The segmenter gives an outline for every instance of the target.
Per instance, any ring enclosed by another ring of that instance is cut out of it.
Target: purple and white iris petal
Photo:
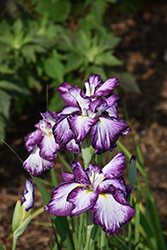
[[[90,96],[94,95],[95,89],[102,81],[103,80],[101,80],[99,75],[90,75],[89,79],[89,83],[87,80],[85,83],[86,92],[85,95],[90,97]]]
[[[105,177],[110,179],[120,177],[122,175],[124,168],[125,170],[126,164],[125,157],[123,152],[119,152],[108,164],[103,167],[103,171],[102,169],[104,176],[105,174]]]
[[[43,171],[50,170],[54,165],[54,161],[49,161],[44,159],[40,157],[39,152],[40,149],[36,146],[35,146],[33,150],[27,159],[24,161],[23,166],[24,169],[31,174],[36,177],[40,175]]]
[[[93,207],[96,202],[98,198],[98,194],[89,190],[85,190],[85,188],[81,187],[77,187],[69,194],[67,200],[73,204],[75,206],[71,212],[70,215],[72,217],[79,214],[84,212]]]
[[[42,158],[50,161],[54,160],[57,156],[57,150],[59,150],[60,146],[55,141],[53,134],[49,134],[51,135],[45,135],[41,141],[38,145],[39,149],[40,147],[40,151],[39,153]]]
[[[29,134],[25,137],[25,146],[27,150],[29,153],[34,149],[35,145],[39,143],[42,139],[42,131],[39,129],[35,129],[37,130]]]
[[[76,138],[75,138],[77,142],[81,142],[86,136],[89,132],[91,127],[98,121],[98,118],[92,118],[85,116],[81,116],[73,115],[68,118],[70,123],[71,128],[74,132],[76,136]]]
[[[110,117],[114,118],[118,118],[117,109],[116,104],[112,105],[114,106],[109,107],[106,111]]]
[[[131,220],[135,213],[135,210],[128,205],[124,205],[120,203],[117,202],[114,198],[112,194],[102,193],[103,194],[99,194],[98,200],[97,200],[95,205],[94,206],[91,210],[93,214],[93,220],[95,224],[99,224],[102,228],[104,231],[109,233],[109,235],[113,235],[117,234],[121,227],[123,225],[127,223]]]
[[[57,120],[57,113],[54,111],[52,112],[48,110],[49,111],[44,112],[46,113],[41,113],[40,111],[40,113],[43,118],[43,120],[49,122],[47,123],[54,124]]]
[[[104,112],[105,110],[109,108],[109,106],[106,101],[101,98],[97,99],[91,102],[89,106],[90,110],[94,113],[99,112],[97,111],[101,111],[100,114]]]
[[[115,93],[113,94],[107,98],[105,98],[105,100],[109,106],[112,106],[121,98],[116,94]]]
[[[67,201],[67,198],[70,192],[77,187],[82,187],[83,185],[73,182],[65,182],[67,183],[62,183],[60,184],[53,190],[52,195],[51,201],[49,202],[47,206],[45,206],[44,210],[49,210],[49,213],[56,216],[68,216],[71,212],[74,206],[71,202]]]
[[[25,187],[24,192],[22,195],[21,193],[22,197],[21,204],[23,204],[26,211],[27,211],[33,207],[34,203],[34,185],[31,181],[27,179]]]
[[[75,159],[74,159],[71,165],[72,170],[74,174],[75,181],[79,183],[81,183],[85,185],[86,184],[90,184],[90,183],[85,172],[79,162]]]
[[[74,175],[69,173],[63,172],[60,174],[62,175],[62,179],[67,182],[74,180]]]
[[[63,118],[56,123],[53,128],[53,132],[56,143],[60,145],[61,146],[66,145],[70,140],[74,139],[74,135],[69,125],[69,123],[67,117],[65,117]]]
[[[115,146],[115,143],[119,137],[120,134],[128,128],[129,128],[128,124],[122,120],[114,119],[107,117],[109,118],[104,117],[100,117],[98,122],[94,125],[90,132],[90,135],[92,135],[91,142],[92,146],[96,149],[95,152],[95,154],[100,154],[109,150]]]
[[[95,92],[95,94],[93,95],[94,97],[103,96],[101,95],[106,96],[119,85],[119,80],[116,78],[111,78],[106,81],[98,88],[97,89]]]
[[[80,112],[80,109],[77,107],[68,106],[64,106],[62,111],[58,114],[59,118],[61,115],[68,115],[78,112]]]
[[[83,98],[84,94],[82,90],[83,89],[73,87],[69,89],[70,94],[74,97],[79,105],[79,106],[82,110],[87,109],[89,109],[90,100],[91,99],[87,97]]]
[[[103,181],[104,182],[99,183],[98,188],[97,186],[96,192],[100,194],[100,193],[113,192],[116,190],[120,190],[124,197],[125,199],[126,193],[126,186],[122,179],[121,178],[121,182],[119,179],[107,179]]]
[[[69,93],[69,89],[71,88],[71,85],[66,82],[65,82],[58,87],[58,91],[60,94],[62,98],[65,102],[67,104],[74,107],[78,107],[78,103],[77,103],[75,98]],[[73,86],[73,88],[78,88],[77,86]]]
[[[78,143],[74,140],[76,139],[73,139],[69,141],[65,146],[63,144],[62,148],[69,152],[76,152],[76,154],[80,154],[81,152],[81,144],[79,141]]]

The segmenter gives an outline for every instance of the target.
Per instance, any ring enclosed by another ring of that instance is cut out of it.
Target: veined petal
[[[81,142],[86,136],[89,132],[91,127],[98,121],[98,118],[91,118],[86,116],[82,116],[72,115],[74,116],[70,116],[69,119],[70,124],[71,128],[75,134],[76,136],[76,141]]]
[[[91,102],[89,106],[92,112],[95,113],[99,111],[101,111],[100,114],[104,112],[108,107],[109,109],[109,106],[106,101],[101,98],[99,98],[97,99],[92,102]]]
[[[122,132],[128,128],[129,128],[128,124],[124,121],[119,119],[113,119],[109,117],[100,117],[98,122],[95,124],[90,132],[90,135],[92,135],[91,142],[94,149],[95,147],[95,155],[96,153],[100,154],[107,151],[112,149],[114,147],[117,140]]]
[[[33,150],[29,156],[24,162],[23,164],[23,168],[32,175],[36,177],[40,175],[43,171],[50,170],[54,165],[54,161],[49,161],[44,159],[39,156],[39,149],[36,145]]]
[[[70,128],[69,123],[67,117],[65,117],[61,119],[54,125],[53,130],[53,132],[56,143],[60,145],[63,144],[61,145],[66,145],[70,140],[74,139],[74,135],[71,129]]]
[[[44,113],[40,113],[43,118],[43,120],[49,123],[53,126],[57,120],[57,113],[55,111],[51,112],[52,111],[47,111]]]
[[[73,140],[70,140],[67,144],[62,146],[62,148],[69,152],[76,152],[76,154],[82,153],[81,152],[81,143],[79,142],[77,143],[75,139],[71,139]]]
[[[78,107],[78,103],[77,103],[75,98],[69,93],[69,89],[71,88],[71,85],[66,82],[65,82],[58,87],[58,91],[60,94],[62,98],[65,102],[67,104],[74,107]],[[73,88],[77,88],[77,86],[73,86]]]
[[[122,198],[123,196],[125,203],[126,201],[125,205],[126,203],[127,205],[127,201],[125,199],[127,199],[129,195],[131,190],[129,190],[129,188],[125,183],[124,179],[121,177],[114,179],[108,179],[99,184],[97,188],[96,192],[100,194],[101,193],[107,193],[118,194],[115,197],[118,199]],[[121,203],[123,203],[120,200],[116,200]]]
[[[98,194],[94,192],[88,190],[84,190],[86,189],[82,187],[77,187],[70,193],[67,199],[67,200],[73,204],[74,204],[74,207],[70,214],[71,218],[72,217],[76,215],[80,214],[92,208],[97,200],[98,196]]]
[[[118,95],[114,93],[114,95],[113,93],[110,97],[106,98],[105,99],[105,100],[109,106],[113,106],[120,98]]]
[[[72,114],[76,112],[80,112],[80,109],[77,107],[68,106],[64,106],[62,111],[58,114],[60,118],[61,115],[68,115]]]
[[[97,89],[94,95],[96,97],[101,96],[103,96],[101,95],[106,96],[119,85],[119,80],[116,78],[111,78],[106,81],[98,88]]]
[[[110,117],[114,118],[118,118],[117,109],[116,104],[113,105],[106,110],[106,111]]]
[[[88,109],[89,107],[90,102],[90,98],[86,97],[84,99],[83,95],[84,96],[83,90],[82,92],[82,89],[73,87],[69,89],[70,94],[74,97],[78,104],[81,109],[81,110]]]
[[[90,97],[90,96],[94,95],[95,89],[102,81],[103,80],[101,80],[99,75],[90,75],[89,79],[89,83],[87,80],[85,83],[86,92],[85,95]]]
[[[117,202],[114,198],[112,194],[107,194],[103,193],[101,194],[100,194],[96,203],[92,209],[91,210],[93,214],[93,220],[95,224],[99,224],[102,228],[104,231],[109,233],[109,235],[113,235],[117,234],[121,227],[123,225],[127,223],[131,220],[135,213],[135,210],[128,205],[123,205]]]
[[[126,162],[125,157],[123,152],[119,152],[108,164],[104,166],[102,170],[104,175],[105,175],[106,178],[111,179],[119,177],[122,175],[123,171],[124,170],[126,166]]]
[[[68,216],[73,208],[74,206],[71,202],[67,201],[67,198],[70,192],[77,187],[82,187],[83,185],[73,182],[65,182],[67,183],[62,183],[57,186],[53,191],[52,193],[52,197],[50,201],[47,206],[45,206],[44,210],[46,210],[48,209],[50,214],[57,216]]]
[[[68,182],[74,180],[74,175],[69,173],[63,172],[61,174],[64,181]]]
[[[74,174],[75,181],[79,183],[86,184],[90,184],[90,183],[85,172],[79,162],[78,162],[75,158],[71,164],[72,170]]]
[[[57,150],[59,150],[60,146],[55,141],[53,134],[49,134],[51,135],[45,135],[41,141],[38,146],[40,149],[40,153],[39,153],[42,158],[50,161],[54,160],[57,156]]]
[[[35,129],[37,130],[29,134],[25,137],[25,146],[28,152],[30,153],[34,148],[34,146],[40,142],[42,138],[42,131],[39,129]]]
[[[27,179],[24,191],[24,193],[20,195],[24,196],[22,198],[21,205],[22,203],[24,207],[26,211],[27,211],[33,207],[34,203],[34,184],[28,179]]]

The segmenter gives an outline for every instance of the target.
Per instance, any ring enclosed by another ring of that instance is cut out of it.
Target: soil
[[[150,1],[145,2],[142,8],[139,12],[125,16],[115,11],[111,10],[110,25],[112,30],[122,39],[116,50],[116,56],[122,60],[126,71],[133,74],[136,78],[141,91],[141,94],[123,92],[121,98],[125,98],[131,128],[133,132],[135,140],[140,146],[144,159],[150,187],[156,202],[163,230],[167,230],[167,203],[166,199],[167,189],[167,1]],[[24,189],[25,181],[29,176],[23,169],[21,163],[14,153],[4,144],[0,148],[1,169],[0,167],[0,198],[1,202],[0,211],[0,243],[7,249],[11,249],[12,243],[12,238],[8,237],[11,233],[11,224],[14,207],[17,200],[21,198],[20,194]],[[35,108],[27,105],[24,115],[19,116],[15,115],[11,131],[7,133],[5,141],[9,144],[22,160],[25,160],[28,155],[24,145],[24,137],[29,133],[33,131],[33,126],[40,118],[39,111],[45,112],[45,106],[38,95],[36,99]],[[50,245],[55,243],[51,227],[43,226],[35,224],[30,224],[18,241],[17,249],[32,249],[43,249],[50,250]],[[38,190],[35,187],[35,200],[34,211],[45,205]],[[121,139],[125,146],[133,153],[132,140],[130,135]],[[47,212],[35,218],[35,222],[51,222]],[[59,181],[61,181],[60,172],[62,165],[57,158],[55,166]],[[120,102],[119,113],[121,117],[125,116]],[[45,172],[42,177],[50,178],[49,173]]]

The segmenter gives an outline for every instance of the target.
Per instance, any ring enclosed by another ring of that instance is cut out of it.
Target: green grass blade
[[[140,216],[139,201],[139,186],[137,186],[136,195],[136,202],[135,207],[136,211],[135,218],[135,250],[138,250],[139,248],[139,243],[140,235],[139,231],[140,225]]]
[[[55,188],[58,184],[57,178],[55,172],[54,168],[53,167],[50,171],[51,175],[52,183],[54,187]]]
[[[71,169],[71,167],[65,160],[61,155],[62,154],[58,153],[58,156],[62,163],[63,163],[70,173],[73,173]]]

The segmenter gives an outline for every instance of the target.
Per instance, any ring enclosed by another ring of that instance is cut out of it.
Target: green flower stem
[[[86,240],[86,244],[84,250],[90,250],[90,239],[92,230],[94,226],[94,224],[92,220],[92,216],[90,211],[88,211],[90,210],[86,211],[87,223],[87,229]]]
[[[89,166],[89,162],[90,163],[94,154],[94,150],[95,151],[89,142],[89,138],[90,137],[86,138],[82,141],[82,145],[81,149],[82,153],[82,157],[84,162],[84,167],[86,170]],[[87,141],[88,139],[88,143]]]
[[[82,241],[82,235],[83,237],[82,232],[84,224],[84,213],[83,213],[81,214],[80,215],[80,222],[79,226],[78,241],[78,245],[77,250],[81,250],[83,248],[81,247]]]
[[[101,250],[106,250],[106,234],[102,229],[101,234]]]
[[[40,214],[44,212],[44,207],[42,207],[40,208],[33,213],[32,213],[31,217],[31,221],[33,219]]]
[[[14,237],[13,235],[13,239],[12,250],[15,250],[16,248],[18,237]]]
[[[84,167],[86,170],[89,166],[89,162],[90,163],[92,156],[91,158],[91,154],[88,146],[87,143],[86,139],[85,138],[82,142],[82,147],[81,152],[82,150],[82,156],[84,163]]]

